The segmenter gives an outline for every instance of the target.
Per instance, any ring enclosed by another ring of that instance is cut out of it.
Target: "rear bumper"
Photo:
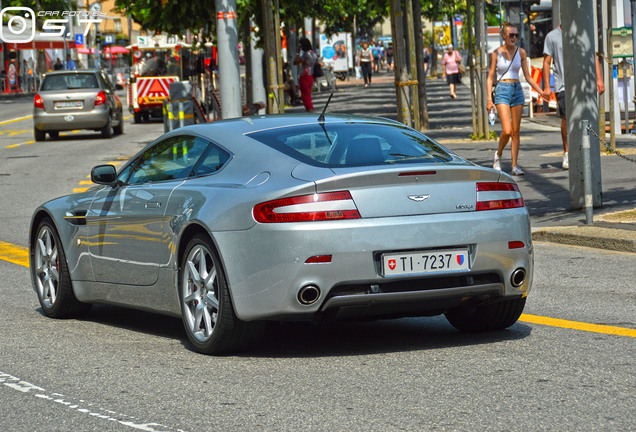
[[[104,105],[87,112],[73,111],[69,111],[49,113],[41,109],[36,109],[33,116],[34,122],[34,127],[42,131],[59,131],[81,129],[90,129],[97,130],[101,129],[107,124],[109,113],[109,107]]]
[[[236,314],[242,320],[271,319],[311,320],[322,314],[335,313],[341,315],[422,315],[437,313],[469,303],[484,302],[527,295],[532,283],[533,251],[528,215],[525,208],[507,210],[389,218],[375,218],[343,221],[285,224],[257,224],[250,230],[212,233],[224,264]],[[411,251],[466,247],[469,251],[470,271],[394,277],[383,277],[379,258],[383,252]],[[301,304],[297,298],[299,289],[310,284],[320,288],[318,301],[310,305]],[[512,273],[519,268],[525,269],[527,276],[522,285],[515,287],[511,282]],[[306,259],[317,255],[333,255],[329,264],[305,264]],[[523,241],[526,247],[509,250],[509,241]]]

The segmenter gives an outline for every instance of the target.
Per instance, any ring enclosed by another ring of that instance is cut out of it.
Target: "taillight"
[[[106,94],[102,91],[100,91],[96,96],[95,102],[94,105],[96,106],[104,104],[106,101]]]
[[[38,94],[36,94],[34,98],[34,107],[37,108],[44,109],[43,101],[40,95]]]
[[[334,192],[299,196],[275,200],[259,204],[254,207],[253,214],[256,221],[262,223],[300,222],[351,219],[358,219],[361,217],[349,192],[347,191]]]
[[[524,206],[524,202],[517,185],[510,183],[477,183],[477,196],[476,211],[516,208]]]

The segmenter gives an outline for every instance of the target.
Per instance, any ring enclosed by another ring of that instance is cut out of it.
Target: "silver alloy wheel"
[[[34,256],[35,262],[35,270],[37,289],[37,293],[45,307],[50,308],[54,305],[58,295],[59,281],[59,259],[58,246],[52,233],[48,226],[43,226],[37,235],[36,247]]]
[[[183,313],[190,332],[198,342],[205,342],[211,338],[216,325],[219,307],[218,294],[219,289],[217,270],[211,253],[204,245],[199,244],[191,249],[187,257],[182,277],[182,291]]]

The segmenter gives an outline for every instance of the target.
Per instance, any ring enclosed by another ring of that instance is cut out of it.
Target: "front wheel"
[[[526,301],[526,297],[513,299],[503,301],[493,304],[469,308],[460,308],[448,311],[445,315],[448,321],[456,328],[461,331],[470,332],[479,332],[501,330],[512,326],[518,319],[523,311]]]
[[[39,302],[45,315],[54,318],[69,318],[84,315],[92,306],[78,301],[73,291],[67,262],[57,231],[50,219],[45,218],[40,223],[37,229],[37,233],[31,248],[31,256],[30,265],[33,281]]]
[[[196,235],[188,243],[181,262],[179,292],[183,321],[188,338],[197,351],[206,354],[219,354],[236,350],[247,344],[250,337],[250,325],[238,319],[234,312],[225,275],[219,259],[208,237],[204,235]]]

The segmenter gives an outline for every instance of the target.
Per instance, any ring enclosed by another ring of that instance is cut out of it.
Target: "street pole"
[[[473,1],[469,0],[467,2],[467,20],[468,42],[468,69],[470,77],[471,103],[472,109],[471,108],[472,117],[473,135],[478,135],[477,118],[477,113],[475,109],[476,104],[475,85],[475,68],[474,55],[475,53],[473,45],[474,38],[473,37],[473,20],[472,7]]]
[[[275,38],[273,26],[273,7],[272,0],[262,0],[263,15],[265,51],[266,60],[267,82],[267,105],[269,114],[279,114],[278,92],[277,65],[275,43]]]
[[[394,59],[395,65],[394,70],[396,94],[397,113],[398,119],[401,123],[411,126],[411,117],[409,107],[408,94],[404,88],[408,83],[408,74],[406,64],[406,52],[403,25],[403,17],[400,0],[390,0],[389,6],[390,6],[391,23],[393,43]]]
[[[274,17],[273,17],[275,36],[275,49],[276,61],[278,89],[278,103],[279,107],[278,109],[279,113],[285,113],[285,103],[283,79],[282,56],[281,52],[282,48],[282,44],[280,30],[279,0],[274,0]]]
[[[610,116],[609,122],[610,130],[610,146],[612,150],[616,150],[615,111],[615,105],[614,101],[615,97],[614,92],[614,68],[613,55],[612,32],[613,21],[612,16],[612,6],[610,1],[607,1],[607,56],[609,64],[608,81],[609,84],[608,93]]]
[[[426,91],[426,79],[424,71],[423,50],[423,44],[421,18],[421,3],[420,0],[413,2],[413,17],[415,41],[415,48],[417,60],[417,78],[418,83],[417,90],[417,97],[419,100],[420,107],[419,111],[420,123],[420,130],[427,130],[429,127],[429,120]]]
[[[480,97],[477,104],[480,106],[480,121],[485,139],[489,139],[490,135],[490,130],[487,109],[487,95],[485,94],[487,90],[486,85],[488,70],[487,41],[487,25],[485,15],[485,5],[484,0],[478,0],[478,26],[481,34],[480,43],[479,55],[480,69]]]
[[[255,25],[252,17],[251,21],[251,42],[250,46],[251,54],[251,61],[252,65],[251,69],[252,85],[252,99],[254,103],[258,102],[266,104],[267,99],[267,94],[264,81],[263,68],[263,60],[264,54],[263,49],[256,47],[257,40],[256,39],[256,33],[254,30]],[[262,113],[260,109],[258,114]]]
[[[242,113],[240,79],[238,55],[238,29],[236,11],[236,0],[216,0],[217,26],[217,46],[219,65],[220,94],[222,103],[221,110],[221,115],[223,119],[230,118],[241,117]]]
[[[421,130],[420,112],[419,105],[418,85],[417,76],[418,78],[416,48],[414,33],[413,8],[412,0],[405,0],[408,39],[410,50],[410,75],[412,84],[408,86],[411,90],[412,112],[413,127],[417,130]],[[421,22],[417,24],[421,26]]]
[[[570,197],[570,208],[574,210],[583,208],[585,204],[584,183],[582,172],[582,137],[584,132],[581,127],[583,119],[587,121],[598,135],[598,116],[595,55],[594,44],[594,0],[578,0],[578,2],[562,2],[561,6],[562,12],[561,16],[562,20],[565,83],[567,118],[568,151],[570,164],[569,175]],[[590,144],[591,150],[590,161],[592,177],[592,184],[593,204],[598,207],[602,204],[601,189],[600,143],[596,140]]]

